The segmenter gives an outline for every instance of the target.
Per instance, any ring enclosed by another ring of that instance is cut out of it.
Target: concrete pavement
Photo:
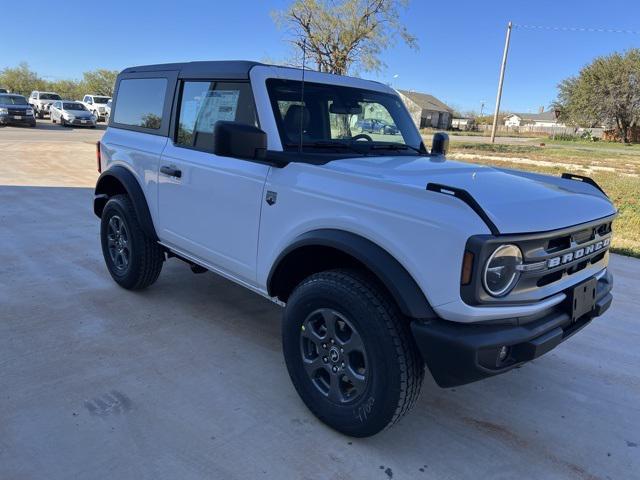
[[[92,186],[96,176],[93,145],[64,132],[65,143],[54,137],[46,161],[34,157],[28,129],[11,138],[0,129],[0,479],[213,479],[458,479],[462,478],[627,479],[640,477],[640,335],[639,260],[612,255],[611,267],[616,275],[612,310],[556,350],[520,369],[489,380],[454,389],[439,390],[428,375],[415,411],[393,428],[371,439],[349,439],[327,428],[308,412],[290,384],[280,349],[280,309],[264,299],[209,273],[195,276],[179,260],[168,261],[157,284],[138,294],[119,289],[106,272],[99,247],[98,222],[91,212]],[[56,162],[56,176],[46,169],[48,161]]]

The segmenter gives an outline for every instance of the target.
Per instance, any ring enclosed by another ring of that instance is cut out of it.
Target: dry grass
[[[640,147],[617,147],[610,144],[586,144],[571,142],[558,142],[542,147],[531,145],[495,145],[452,142],[449,157],[473,163],[540,172],[557,176],[564,172],[569,172],[591,176],[607,193],[619,211],[619,215],[614,224],[614,235],[612,251],[640,258]]]

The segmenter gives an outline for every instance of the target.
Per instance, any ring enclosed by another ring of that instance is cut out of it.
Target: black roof
[[[178,71],[181,78],[197,78],[203,76],[215,76],[219,78],[248,78],[250,69],[256,65],[264,65],[258,62],[248,61],[193,61],[195,62],[172,63],[130,67],[122,71],[121,74],[163,71]]]

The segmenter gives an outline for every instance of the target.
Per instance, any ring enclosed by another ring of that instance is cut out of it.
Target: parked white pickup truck
[[[100,177],[95,188],[94,211],[101,220],[101,245],[108,272],[125,289],[143,289],[156,281],[166,260],[177,257],[197,272],[212,271],[285,307],[282,328],[284,359],[295,388],[311,411],[327,424],[350,436],[372,435],[403,417],[415,403],[423,379],[425,362],[438,385],[449,388],[507,372],[549,352],[607,310],[612,302],[612,277],[607,266],[616,208],[592,179],[567,173],[557,177],[447,160],[447,135],[437,133],[429,150],[397,93],[384,84],[360,79],[247,62],[194,62],[132,67],[118,75],[110,124],[97,146]],[[383,113],[394,133],[356,129],[371,119],[371,112]],[[250,368],[250,353],[239,351],[236,357],[211,361],[242,361]],[[105,300],[117,306],[119,293],[105,289]],[[270,385],[252,385],[250,395],[258,395]],[[538,366],[553,375],[553,359]],[[171,302],[182,302],[179,294]]]
[[[97,121],[106,120],[108,117],[110,108],[107,107],[107,103],[111,100],[111,97],[106,96],[94,95],[89,94],[84,96],[82,102],[87,109],[97,117]]]
[[[53,103],[62,99],[57,93],[53,92],[33,91],[29,97],[28,102],[32,107],[34,111],[35,116],[40,119],[44,118],[44,116],[49,114],[50,108]]]

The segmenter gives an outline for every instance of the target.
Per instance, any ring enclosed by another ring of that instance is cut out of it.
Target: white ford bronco
[[[612,277],[607,268],[615,208],[598,185],[589,178],[568,174],[557,177],[455,162],[446,159],[447,137],[437,133],[429,152],[399,96],[389,87],[372,81],[241,61],[140,66],[126,69],[118,76],[109,126],[97,146],[100,175],[95,191],[94,212],[101,220],[101,245],[107,268],[114,280],[125,289],[142,289],[156,282],[165,261],[173,257],[188,263],[194,272],[212,271],[284,306],[282,333],[284,357],[293,385],[309,409],[329,426],[351,436],[370,436],[400,419],[417,400],[426,366],[440,387],[452,387],[504,373],[546,353],[601,315],[611,304]],[[377,119],[394,127],[389,133],[361,133],[358,125]]]

